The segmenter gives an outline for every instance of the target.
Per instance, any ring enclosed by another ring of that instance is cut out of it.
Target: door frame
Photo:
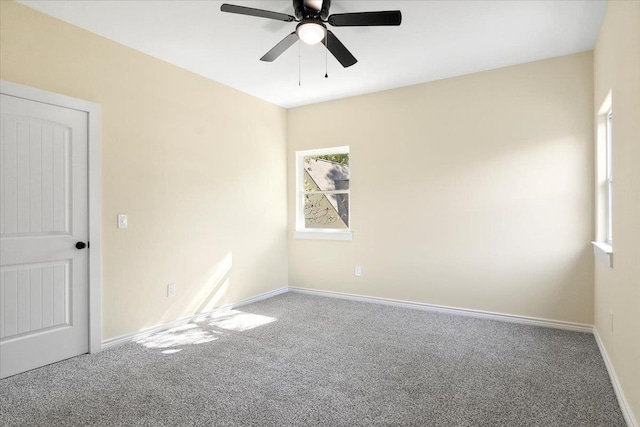
[[[4,80],[0,80],[0,93],[11,96],[24,99],[86,112],[88,116],[88,149],[87,153],[88,169],[88,239],[90,246],[88,257],[88,296],[89,330],[88,345],[89,353],[98,353],[101,349],[101,242],[100,238],[101,224],[100,143],[100,120],[101,108],[99,104],[35,88]]]

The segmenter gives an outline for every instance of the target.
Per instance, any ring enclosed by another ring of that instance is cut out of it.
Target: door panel
[[[56,123],[49,123],[27,117],[21,117],[8,114],[2,114],[4,132],[3,145],[4,157],[3,161],[4,197],[0,208],[5,215],[4,221],[0,225],[0,233],[4,236],[61,233],[69,233],[70,229],[70,171],[70,147],[71,129]]]
[[[31,264],[4,268],[0,273],[0,295],[3,295],[3,304],[5,312],[0,330],[0,338],[7,338],[17,335],[32,334],[51,327],[70,326],[71,293],[69,292],[70,284],[70,260],[36,265]]]
[[[87,190],[87,113],[71,109],[19,98],[2,94],[1,98],[0,151],[0,376],[4,377],[80,354],[88,352],[88,249],[75,249],[76,241],[87,242],[88,230]]]

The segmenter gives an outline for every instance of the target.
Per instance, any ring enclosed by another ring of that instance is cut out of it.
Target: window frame
[[[350,188],[346,190],[305,191],[304,186],[304,157],[334,154],[350,154],[350,150],[349,146],[342,146],[336,147],[308,150],[296,151],[295,155],[296,167],[296,190],[295,195],[296,217],[296,222],[294,234],[294,238],[299,239],[345,240],[353,240],[351,213],[351,199]],[[348,200],[349,222],[346,229],[328,228],[307,228],[305,225],[305,217],[304,210],[306,194],[348,194]],[[351,175],[351,156],[349,156],[349,172]]]
[[[595,164],[596,187],[595,208],[595,234],[596,240],[592,242],[594,253],[598,259],[610,268],[613,268],[613,157],[613,97],[611,89],[605,97],[595,116],[596,128],[595,149],[596,153]]]
[[[613,118],[612,108],[609,108],[606,114],[605,153],[605,165],[606,193],[605,197],[606,203],[606,241],[609,245],[613,245],[613,179],[612,156],[612,116]]]

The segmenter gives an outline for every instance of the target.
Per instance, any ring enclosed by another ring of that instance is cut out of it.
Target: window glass
[[[349,157],[349,152],[340,152],[317,154],[311,154],[307,153],[298,157],[303,173],[300,196],[302,197],[304,221],[304,229],[326,229],[349,230],[349,184],[350,180]]]

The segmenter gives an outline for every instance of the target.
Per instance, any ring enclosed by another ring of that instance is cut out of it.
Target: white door
[[[87,243],[88,229],[88,192],[87,175],[88,113],[2,94],[0,98],[0,334],[0,378],[8,376],[88,352],[89,335],[88,312],[88,248],[76,249],[77,242]]]

